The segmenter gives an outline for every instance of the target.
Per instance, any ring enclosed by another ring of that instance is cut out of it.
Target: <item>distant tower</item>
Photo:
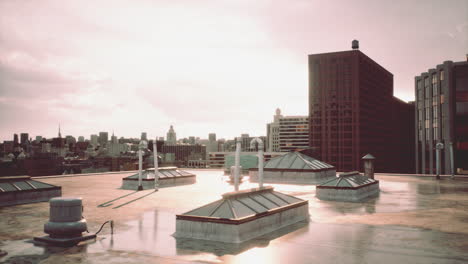
[[[353,40],[352,43],[352,49],[359,49],[359,41],[357,40]]]
[[[283,117],[281,114],[281,110],[278,108],[277,108],[275,113],[276,113],[274,117],[274,122],[278,122],[279,120],[279,118]]]
[[[169,130],[167,134],[167,144],[170,145],[175,145],[177,140],[176,138],[176,134],[174,130],[172,125],[171,125]]]
[[[61,131],[60,124],[59,122],[58,136],[59,138],[63,137],[61,135]]]
[[[20,143],[19,142],[18,134],[14,134],[14,138],[13,143],[14,141],[14,146],[16,146]]]
[[[118,139],[114,134],[114,132],[112,132],[111,141],[112,144],[117,144],[118,143]]]
[[[97,146],[98,144],[98,135],[92,134],[90,137],[90,144],[94,146]]]
[[[23,144],[27,144],[28,142],[29,134],[27,133],[21,133],[20,136],[20,143]]]
[[[277,108],[273,117],[273,122],[267,124],[267,136],[265,142],[265,144],[267,151],[272,152],[276,152],[280,150],[279,145],[279,120],[284,117],[281,114],[281,109]]]
[[[108,138],[108,132],[99,132],[99,134],[98,141],[101,146],[102,147],[108,144],[109,139]]]
[[[209,133],[208,137],[209,139],[206,148],[208,153],[209,152],[217,152],[218,150],[218,142],[216,140],[216,134],[214,133]]]
[[[216,141],[216,134],[214,133],[209,133],[209,141]]]
[[[143,140],[147,141],[147,133],[146,132],[142,132],[141,135],[141,140]]]

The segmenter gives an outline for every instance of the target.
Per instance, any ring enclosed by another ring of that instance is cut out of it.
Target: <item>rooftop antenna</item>
[[[61,138],[61,133],[60,122],[59,125],[58,137]]]

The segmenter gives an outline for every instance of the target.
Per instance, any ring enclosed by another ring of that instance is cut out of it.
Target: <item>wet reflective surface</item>
[[[220,171],[193,171],[198,177],[195,185],[165,188],[158,191],[126,192],[110,186],[101,189],[99,193],[82,194],[84,200],[94,200],[84,209],[91,227],[96,226],[93,222],[99,215],[113,218],[118,225],[112,236],[108,231],[99,235],[97,240],[84,243],[72,248],[59,248],[34,245],[27,239],[12,239],[0,230],[0,248],[9,254],[0,258],[0,263],[13,263],[23,261],[31,263],[149,263],[350,263],[468,263],[468,179],[463,179],[435,181],[431,178],[386,176],[379,177],[381,192],[379,196],[360,203],[321,201],[315,198],[315,185],[272,185],[278,191],[309,200],[310,222],[296,224],[241,244],[231,244],[185,239],[175,239],[172,235],[175,231],[175,216],[220,198],[222,193],[234,190],[227,177]],[[21,207],[0,208],[1,216],[8,216],[25,225],[23,217],[17,212]],[[257,187],[257,184],[250,184],[247,177],[241,185],[241,189]],[[120,177],[114,176],[108,180],[118,187]],[[12,226],[0,221],[0,229],[6,230]],[[71,184],[68,180],[58,178],[54,183]],[[42,218],[29,216],[28,220],[35,219],[42,225]],[[28,207],[34,215],[35,207]]]

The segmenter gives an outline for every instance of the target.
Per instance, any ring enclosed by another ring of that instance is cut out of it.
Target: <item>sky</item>
[[[280,108],[283,115],[308,115],[308,77],[307,54],[351,50],[351,41],[358,38],[361,51],[394,74],[394,96],[407,101],[414,100],[414,77],[446,60],[463,61],[468,51],[468,0],[393,0],[323,0],[236,0],[138,1],[126,0],[98,1],[54,1],[0,0],[0,140],[12,140],[14,133],[28,132],[30,136],[56,137],[60,123],[62,136],[68,135],[89,137],[101,131],[114,132],[117,137],[139,137],[142,132],[147,132],[150,138],[165,136],[172,124],[179,138],[192,136],[207,138],[209,133],[216,133],[218,138],[232,138],[246,132],[253,136],[266,135],[266,124],[272,121],[276,108]]]

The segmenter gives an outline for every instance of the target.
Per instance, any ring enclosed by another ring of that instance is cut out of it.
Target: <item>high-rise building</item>
[[[98,141],[101,146],[103,146],[107,145],[107,144],[109,140],[108,136],[108,132],[99,132],[99,136]]]
[[[177,141],[176,134],[176,132],[174,130],[172,125],[171,125],[166,137],[167,138],[166,143],[168,145],[175,145]]]
[[[76,141],[75,137],[71,136],[72,135],[68,135],[65,137],[66,143],[67,144],[75,144],[76,142]]]
[[[78,138],[78,142],[84,142],[85,140],[83,136],[79,136]]]
[[[42,139],[42,136],[36,136],[35,139],[36,142],[38,142],[42,141],[43,137]]]
[[[166,155],[171,154],[169,155],[176,166],[187,166],[189,160],[204,160],[206,157],[206,146],[198,145],[169,145],[163,144],[159,150],[159,153]]]
[[[148,140],[147,137],[147,133],[146,132],[142,132],[141,135],[141,140],[143,140],[147,141]]]
[[[209,141],[216,141],[216,133],[209,133],[209,138],[208,136]]]
[[[19,141],[18,134],[14,134],[14,139],[13,140],[14,146],[15,146],[19,145]]]
[[[93,134],[91,135],[90,136],[90,144],[94,146],[94,147],[98,145],[98,135]]]
[[[3,144],[4,150],[3,148],[4,153],[7,153],[8,154],[14,151],[14,142],[12,141],[4,141]]]
[[[107,155],[113,157],[117,157],[122,153],[126,151],[127,151],[128,148],[126,144],[120,144],[118,138],[113,133],[111,137],[111,140],[107,147],[108,148],[108,152]]]
[[[353,41],[353,50],[309,55],[308,59],[309,71],[309,144],[313,151],[315,158],[334,165],[338,171],[362,170],[362,157],[369,153],[376,157],[375,170],[379,172],[412,172],[411,168],[414,161],[406,159],[400,154],[409,148],[400,144],[402,138],[398,138],[399,135],[413,135],[413,126],[407,128],[407,122],[399,122],[399,117],[396,113],[405,111],[397,108],[406,106],[401,106],[397,99],[393,97],[393,75],[388,71],[359,50],[357,41]]]
[[[249,134],[241,134],[240,140],[241,142],[241,151],[250,151],[250,143],[253,138],[254,137],[250,137]]]
[[[216,151],[220,152],[224,152],[225,150],[225,144],[226,140],[222,138],[223,139],[218,139],[217,142],[218,150]]]
[[[281,111],[278,107],[275,114],[273,118],[273,122],[267,124],[267,139],[265,143],[267,148],[267,151],[272,152],[278,152],[280,148],[279,143],[279,118],[284,117],[281,115]]]
[[[416,173],[427,173],[432,174],[436,172],[436,144],[441,143],[445,146],[441,151],[441,174],[452,174],[451,166],[450,147],[452,143],[454,159],[454,173],[461,173],[468,170],[468,56],[466,61],[456,62],[446,61],[439,65],[434,69],[430,69],[420,75],[415,77],[415,92],[416,100],[415,127]]]
[[[27,143],[29,140],[29,134],[27,133],[21,133],[20,136],[20,143],[23,144],[27,144]]]
[[[119,143],[117,136],[114,135],[114,132],[111,137],[111,143],[115,144]]]
[[[307,116],[287,116],[283,117],[280,117],[278,121],[278,131],[279,129],[278,137],[279,149],[276,151],[285,152],[300,149],[305,149],[309,148],[309,121]]]
[[[216,140],[216,134],[214,133],[210,133],[208,137],[208,141],[206,145],[206,149],[207,153],[212,152],[217,152],[218,150],[218,142]]]

